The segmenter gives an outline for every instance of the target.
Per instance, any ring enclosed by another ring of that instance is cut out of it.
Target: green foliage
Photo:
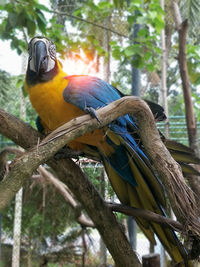
[[[18,90],[16,90],[17,77],[11,77],[7,72],[3,71],[0,70],[0,93],[1,97],[0,100],[0,104],[1,108],[6,110],[14,115],[19,116],[19,112],[20,110],[19,106],[20,106],[19,94]]]
[[[43,5],[39,4],[37,0],[30,0],[28,1],[22,0],[18,1],[14,1],[6,3],[0,5],[0,9],[2,16],[2,22],[0,26],[0,38],[4,40],[11,40],[11,47],[16,50],[20,55],[26,48],[26,44],[24,40],[26,37],[26,32],[27,30],[28,36],[33,37],[39,30],[42,34],[46,34],[46,27],[47,21],[43,12],[45,11],[47,12],[49,11],[47,7]]]
[[[196,118],[199,123],[200,119],[200,93],[198,90],[197,92],[193,92],[192,95],[192,96],[194,100],[194,107]]]
[[[129,44],[125,48],[120,46],[116,41],[110,43],[112,50],[112,54],[115,59],[123,61],[125,58],[132,62],[132,65],[137,68],[141,68],[146,67],[148,71],[152,71],[157,67],[158,55],[162,54],[159,47],[160,33],[164,26],[164,22],[163,17],[164,13],[160,6],[159,1],[155,0],[150,3],[146,3],[145,5],[141,5],[141,1],[131,1],[126,11],[127,15],[127,21],[129,25],[129,28],[132,28],[134,23],[142,25],[138,33],[137,38],[134,39],[130,38]]]
[[[14,76],[10,76],[7,72],[3,71],[0,70],[0,96],[1,94],[0,103],[0,107],[6,111],[16,116],[16,117],[20,117],[20,90],[23,90],[24,75]],[[27,98],[26,104],[27,102],[26,111],[26,119],[34,128],[35,126],[35,120],[36,116],[37,116],[30,103]]]
[[[49,185],[44,182],[37,183],[37,181],[32,180],[31,182],[27,182],[26,186],[24,188],[23,204],[22,223],[22,242],[27,241],[31,242],[32,248],[36,249],[44,247],[44,249],[47,245],[45,241],[47,237],[52,242],[51,246],[54,246],[58,241],[58,236],[62,234],[66,231],[66,227],[74,227],[76,224],[73,219],[73,213],[62,196],[58,193],[53,185]],[[3,226],[4,232],[6,232],[8,236],[12,237],[12,228],[14,217],[14,200],[9,207],[4,211],[3,220]],[[69,241],[71,242],[78,237],[73,232],[73,237]]]
[[[191,44],[187,44],[187,63],[190,80],[194,86],[196,86],[200,84],[200,50],[199,46]]]
[[[189,21],[189,33],[193,38],[198,39],[199,39],[199,35],[200,31],[199,32],[200,26],[199,21],[200,3],[200,1],[198,0],[181,0],[180,3],[181,12],[183,16],[183,19],[188,19]]]

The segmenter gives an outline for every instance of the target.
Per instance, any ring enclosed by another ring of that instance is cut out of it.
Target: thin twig
[[[65,15],[66,16],[73,18],[77,20],[79,20],[92,25],[111,32],[125,38],[129,38],[129,36],[123,34],[112,29],[106,27],[97,23],[90,21],[87,20],[77,16],[70,14],[66,12],[62,12],[57,10],[51,10],[50,12],[63,16]]]
[[[182,224],[179,222],[163,216],[150,211],[136,208],[124,205],[115,203],[107,203],[107,204],[112,211],[119,212],[125,214],[129,216],[132,216],[136,218],[142,218],[148,221],[150,221],[170,227],[177,231],[183,231],[184,228]]]

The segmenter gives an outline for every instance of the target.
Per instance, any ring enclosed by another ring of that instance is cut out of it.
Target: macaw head
[[[52,41],[45,37],[36,36],[30,40],[28,47],[28,51],[29,55],[28,64],[29,70],[33,71],[36,75],[36,76],[40,76],[54,69],[56,62],[56,47],[54,43]]]

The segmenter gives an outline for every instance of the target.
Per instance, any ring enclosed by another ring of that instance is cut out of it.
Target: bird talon
[[[93,118],[94,118],[100,123],[101,123],[99,119],[95,109],[91,107],[87,107],[83,110],[88,114]]]

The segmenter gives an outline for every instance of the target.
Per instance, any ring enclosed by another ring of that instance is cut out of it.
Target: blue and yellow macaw
[[[28,65],[25,83],[25,88],[29,95],[31,103],[36,111],[39,115],[39,124],[46,133],[50,132],[72,119],[89,112],[95,116],[95,110],[108,104],[124,96],[116,88],[102,80],[94,77],[74,75],[70,77],[64,72],[60,63],[56,57],[56,49],[54,43],[48,39],[43,37],[34,37],[30,42],[28,47],[29,53]],[[119,118],[107,126],[84,135],[80,137],[68,144],[71,149],[83,151],[88,156],[97,155],[102,160],[113,188],[121,202],[127,205],[138,208],[146,209],[165,216],[164,208],[166,207],[165,194],[162,186],[154,171],[141,143],[139,141],[137,121],[128,114]],[[178,239],[173,230],[163,227],[158,224],[141,219],[137,219],[138,224],[144,233],[153,244],[156,244],[154,233],[156,234],[171,257],[176,263],[183,262],[183,267],[187,260],[187,253]],[[174,151],[172,146],[170,150],[179,156],[185,167],[185,172],[192,172],[191,168],[187,168],[188,159],[184,160],[190,152],[189,149],[183,152],[183,146],[178,146]],[[155,114],[164,116],[162,108],[157,109],[155,104],[151,107],[156,108]],[[195,158],[195,162],[200,163]]]

